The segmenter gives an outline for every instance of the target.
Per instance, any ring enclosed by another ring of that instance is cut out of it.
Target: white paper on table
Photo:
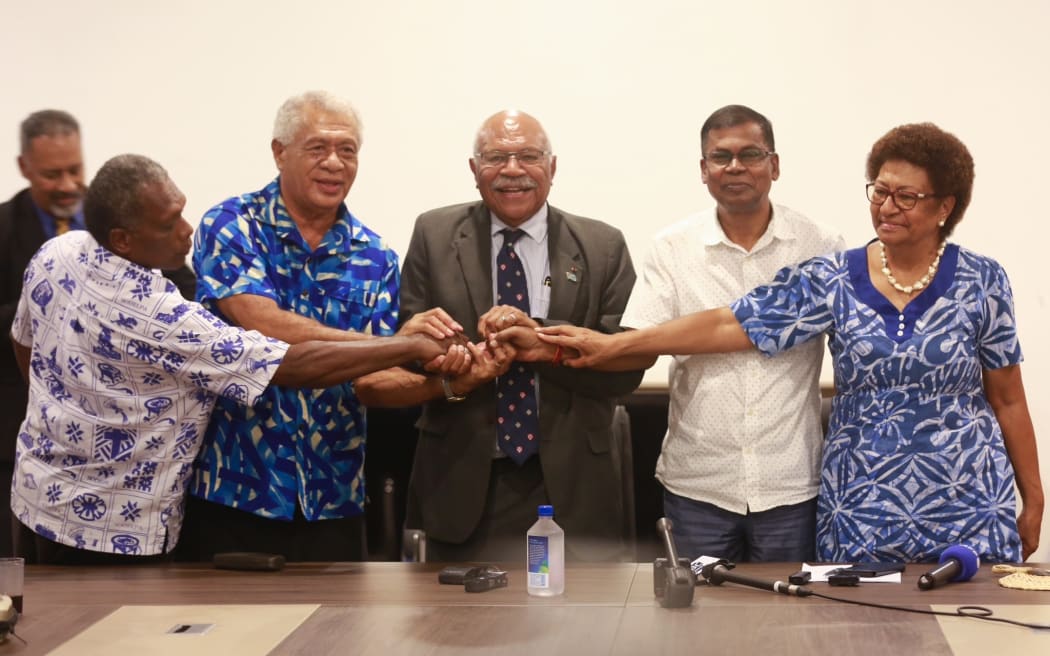
[[[851,565],[811,565],[807,563],[802,563],[802,570],[810,572],[811,576],[810,582],[827,582],[828,575],[831,571],[842,568],[848,567]],[[900,572],[896,572],[876,577],[860,577],[859,582],[890,583],[901,583],[902,577]]]

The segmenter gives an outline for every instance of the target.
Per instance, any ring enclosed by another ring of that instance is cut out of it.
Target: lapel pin
[[[577,268],[574,266],[572,266],[569,271],[566,272],[566,277],[570,282],[577,283],[577,274],[576,276]]]

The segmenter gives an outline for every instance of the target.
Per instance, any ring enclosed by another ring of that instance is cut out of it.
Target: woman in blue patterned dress
[[[928,123],[895,127],[875,144],[867,161],[867,191],[876,238],[861,248],[812,259],[779,272],[773,283],[757,288],[728,307],[694,314],[652,328],[607,335],[564,326],[541,329],[542,339],[579,352],[565,364],[610,369],[629,368],[656,355],[730,351],[757,348],[769,356],[821,335],[828,335],[837,389],[823,455],[817,530],[818,560],[830,562],[866,560],[923,562],[936,559],[945,548],[957,542],[971,546],[987,561],[1020,561],[1037,549],[1044,502],[1035,439],[1023,386],[1011,290],[1005,271],[993,260],[946,241],[970,202],[974,164],[966,147],[955,137]],[[1017,515],[1015,481],[1023,504]]]

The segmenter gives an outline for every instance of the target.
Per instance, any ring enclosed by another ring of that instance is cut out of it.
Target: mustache
[[[510,188],[526,190],[535,189],[538,185],[535,180],[527,177],[516,177],[500,175],[491,182],[491,188],[495,190],[501,190]]]

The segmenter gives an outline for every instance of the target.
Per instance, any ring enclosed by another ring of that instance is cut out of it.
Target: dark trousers
[[[539,458],[534,456],[518,467],[510,458],[493,459],[484,511],[478,525],[466,542],[457,544],[427,538],[427,560],[434,562],[525,562],[526,532],[537,519],[537,506],[549,503],[544,484]]]
[[[700,556],[724,558],[734,562],[798,562],[811,561],[815,558],[816,498],[797,504],[776,507],[768,510],[740,515],[710,504],[679,496],[664,490],[664,513],[673,523],[672,531],[679,554],[692,560]]]
[[[186,561],[210,561],[216,553],[231,552],[261,552],[283,555],[288,562],[360,561],[366,559],[364,515],[335,519],[307,521],[298,508],[293,521],[271,519],[188,495],[184,523],[176,553],[176,559]]]

